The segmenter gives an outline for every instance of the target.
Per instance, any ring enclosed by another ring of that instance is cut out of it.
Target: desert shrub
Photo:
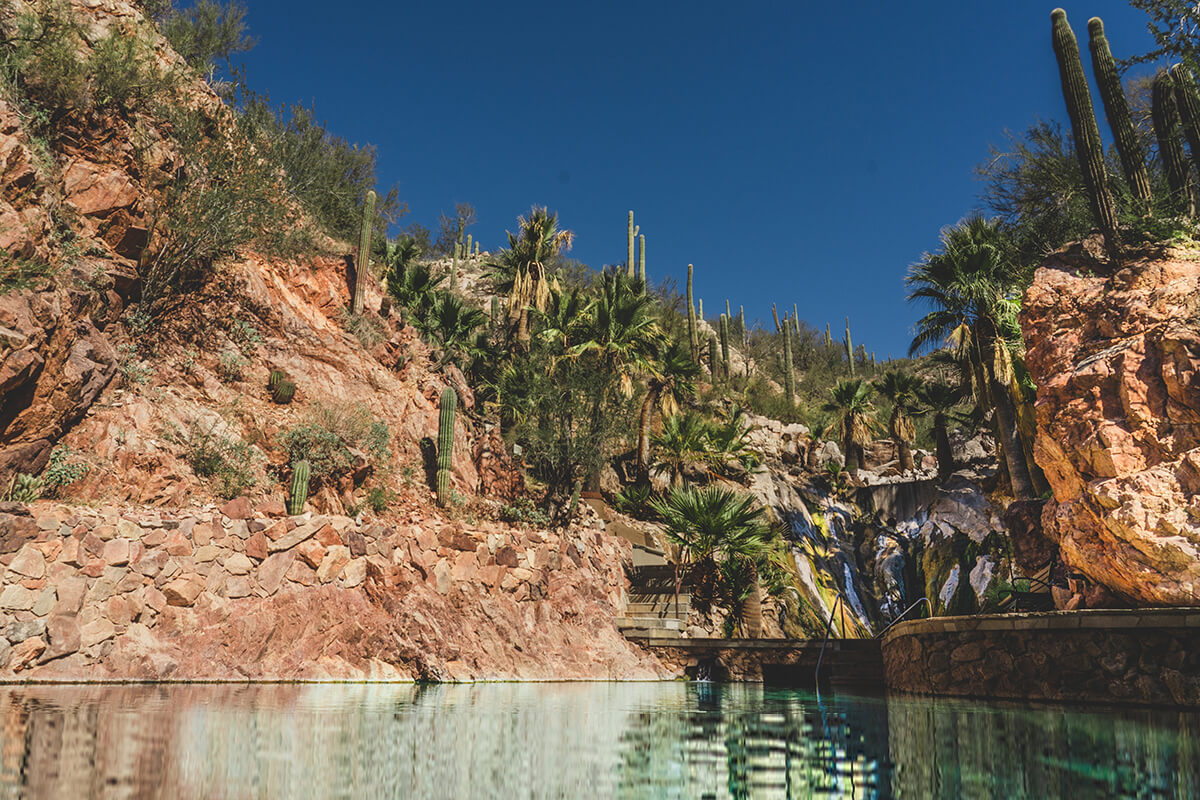
[[[365,405],[357,404],[330,406],[317,404],[302,423],[283,432],[279,438],[279,443],[287,452],[289,461],[309,460],[311,470],[311,480],[316,484],[328,482],[351,472],[360,454],[372,468],[383,465],[389,456],[390,432],[386,424],[374,417]]]
[[[242,354],[248,358],[252,356],[258,346],[263,343],[263,337],[253,325],[241,319],[234,319],[230,324],[228,332],[229,337],[239,348]]]
[[[256,42],[247,33],[245,20],[247,7],[235,2],[225,4],[211,0],[198,0],[182,10],[175,8],[173,3],[157,0],[147,5],[147,10],[157,21],[160,29],[176,51],[194,68],[209,75],[222,63],[227,64],[231,56],[251,50]]]
[[[388,507],[398,499],[396,494],[384,487],[374,487],[367,492],[366,500],[366,504],[375,514],[380,514],[387,510]]]
[[[141,264],[142,296],[138,314],[151,320],[161,314],[175,294],[195,288],[212,275],[219,259],[234,254],[237,248],[287,227],[292,213],[278,200],[279,180],[276,166],[260,156],[266,143],[243,119],[230,115],[223,122],[205,117],[201,112],[163,108],[181,167],[170,178],[154,222],[148,257]]]
[[[227,382],[238,382],[244,380],[245,370],[249,363],[239,352],[232,350],[225,350],[218,359],[217,371],[220,378]]]
[[[374,147],[352,144],[328,131],[323,123],[319,123],[313,110],[301,105],[275,107],[266,98],[244,91],[239,104],[243,121],[264,144],[273,165],[283,172],[286,192],[301,204],[322,229],[334,237],[349,240],[357,236],[360,227],[364,197],[375,186],[377,154]],[[387,226],[398,219],[407,210],[399,199],[397,190],[393,188],[378,198],[376,205],[375,241],[383,243]]]
[[[47,264],[14,256],[8,250],[0,249],[0,295],[30,287],[40,279],[50,276],[53,272],[52,268]]]
[[[516,499],[512,504],[504,506],[500,512],[500,518],[507,522],[536,527],[543,527],[549,524],[550,520],[548,515],[529,498],[522,497]]]
[[[260,482],[259,469],[264,457],[256,448],[240,440],[233,439],[216,431],[215,426],[205,426],[193,420],[189,425],[186,441],[186,459],[197,477],[212,479],[216,492],[222,497],[229,499],[243,495],[255,488]]]
[[[343,318],[343,324],[347,331],[356,337],[365,348],[371,348],[383,341],[385,337],[383,325],[375,318],[365,314],[356,315],[351,313],[346,313]]]
[[[137,348],[132,344],[126,343],[117,347],[117,373],[122,386],[129,387],[146,383],[151,373],[150,367],[141,360]]]

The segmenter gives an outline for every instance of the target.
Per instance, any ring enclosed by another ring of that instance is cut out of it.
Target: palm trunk
[[[741,614],[745,638],[760,638],[762,630],[762,607],[757,569],[751,564],[752,587],[750,592],[743,602]]]
[[[648,389],[640,411],[637,457],[638,480],[644,482],[648,481],[650,464],[650,450],[649,437],[654,405],[658,401],[659,389],[652,384]]]
[[[855,471],[859,469],[860,464],[855,449],[856,445],[852,438],[848,436],[843,440],[843,445],[845,460],[845,466],[848,471]]]
[[[1024,448],[1016,422],[1014,411],[1007,388],[998,381],[991,366],[994,362],[995,355],[994,348],[998,346],[994,336],[988,335],[986,346],[978,339],[980,354],[988,356],[979,360],[985,379],[985,386],[994,416],[994,425],[1007,469],[1013,495],[1016,500],[1033,499],[1036,495],[1025,458]]]
[[[910,472],[915,469],[915,464],[910,443],[904,439],[900,439],[897,444],[898,456],[902,473]]]
[[[946,415],[941,412],[935,413],[933,426],[934,432],[939,481],[944,483],[954,471],[953,452],[949,439]]]

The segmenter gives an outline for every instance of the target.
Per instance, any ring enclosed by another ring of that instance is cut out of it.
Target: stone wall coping
[[[822,639],[743,639],[701,638],[629,637],[639,643],[651,648],[696,651],[772,651],[807,650],[821,647]],[[867,639],[838,639],[830,638],[825,648],[830,651],[851,648],[870,648],[875,640]]]
[[[884,637],[885,644],[899,637],[931,634],[994,631],[1034,631],[1047,630],[1157,628],[1200,628],[1200,607],[1172,607],[1166,608],[1113,609],[942,617],[907,621],[896,624]]]

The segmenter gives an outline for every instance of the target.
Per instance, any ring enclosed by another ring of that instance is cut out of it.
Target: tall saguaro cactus
[[[628,213],[627,230],[627,273],[629,277],[635,277],[634,245],[635,239],[634,211],[630,210]]]
[[[854,353],[848,317],[845,322],[845,349],[849,365],[849,370],[852,378],[855,374],[855,362]]]
[[[370,190],[365,197],[358,249],[355,260],[355,290],[351,310],[354,315],[359,315],[363,313],[366,285],[369,268],[371,235],[374,217],[376,194],[374,190]]]
[[[1197,94],[1196,84],[1191,71],[1182,64],[1176,64],[1168,71],[1172,83],[1184,134],[1189,146],[1193,164],[1200,164],[1200,98]]]
[[[1052,41],[1059,68],[1063,94],[1071,121],[1077,156],[1081,167],[1094,219],[1104,236],[1110,259],[1115,263],[1120,259],[1120,243],[1115,206],[1105,169],[1102,144],[1075,36],[1068,23],[1065,10],[1058,8],[1052,12]]]
[[[638,277],[644,284],[646,280],[646,267],[645,244],[645,236],[639,233],[638,240]]]
[[[785,313],[784,323],[782,331],[784,338],[784,370],[786,398],[789,408],[794,405],[795,391],[795,383],[791,325]]]
[[[451,481],[450,477],[452,464],[453,442],[457,397],[455,390],[451,387],[446,387],[441,394],[437,451],[437,501],[439,506],[446,507],[449,503],[451,492]]]
[[[1143,150],[1140,140],[1136,133],[1118,71],[1100,18],[1094,16],[1088,23],[1090,52],[1093,66],[1105,111],[1116,145],[1124,174],[1135,197],[1144,204],[1143,211],[1149,213],[1152,196],[1151,188]]]
[[[719,375],[718,360],[718,351],[717,338],[715,334],[710,334],[708,342],[708,354],[710,374],[713,383],[715,384]]]
[[[1152,86],[1152,115],[1153,125],[1169,187],[1176,204],[1190,215],[1195,211],[1194,195],[1189,177],[1189,172],[1180,135],[1182,127],[1171,77],[1163,70],[1159,70]]]
[[[694,363],[699,363],[699,346],[696,313],[693,297],[693,265],[689,263],[687,267],[686,298],[688,309],[688,327],[691,356]]]
[[[727,380],[731,377],[730,371],[729,334],[730,318],[728,315],[724,314],[720,316],[719,327],[720,341],[722,353],[723,369],[725,379]]]
[[[798,304],[794,303],[793,306],[793,313],[792,320],[794,332],[798,335],[800,334],[799,318],[798,313]]]

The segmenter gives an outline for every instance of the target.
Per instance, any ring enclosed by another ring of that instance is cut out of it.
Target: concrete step
[[[666,642],[683,641],[682,632],[677,630],[650,628],[621,628],[620,631],[625,637],[632,640],[636,640],[660,642]]]
[[[628,596],[631,603],[664,603],[669,602],[674,605],[675,599],[674,591],[660,592],[649,592],[633,587],[630,591]],[[690,593],[685,591],[681,591],[678,596],[679,603],[681,607],[685,605],[690,606]]]
[[[672,630],[677,631],[681,630],[682,625],[680,620],[672,618],[666,618],[650,616],[617,616],[615,620],[617,627],[622,630],[629,628],[642,628],[658,630]]]
[[[672,597],[651,602],[641,602],[633,601],[628,603],[625,609],[625,614],[631,616],[649,616],[686,618],[690,612],[690,603],[682,597],[677,607]]]

